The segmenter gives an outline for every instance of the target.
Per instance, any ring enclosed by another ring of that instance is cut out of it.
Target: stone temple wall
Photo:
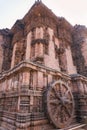
[[[86,76],[87,76],[87,28],[84,26],[79,25],[75,25],[73,29],[72,38],[73,36],[73,42],[71,46],[72,47],[73,57],[74,63],[77,67],[77,71],[78,73],[83,75]]]
[[[11,29],[4,29],[0,30],[0,130],[50,130],[59,129],[66,130],[83,128],[87,129],[87,76],[87,59],[87,27],[77,25],[73,27],[68,21],[61,17],[57,17],[53,12],[44,5],[41,1],[37,0],[26,15],[21,20],[17,20]]]
[[[11,42],[12,38],[12,34],[9,29],[3,29],[1,30],[0,31],[0,72],[5,71],[9,69],[10,69],[11,65],[12,50],[12,46]]]

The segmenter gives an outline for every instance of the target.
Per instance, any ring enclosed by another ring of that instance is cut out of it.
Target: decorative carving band
[[[49,42],[45,39],[34,39],[36,40],[32,40],[31,44],[42,43],[43,44],[47,44]]]

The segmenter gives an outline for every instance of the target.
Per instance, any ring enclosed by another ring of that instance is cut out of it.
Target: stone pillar
[[[2,45],[3,41],[3,37],[4,36],[0,35],[0,73],[2,70],[3,58],[3,50]]]
[[[34,101],[34,97],[32,96],[30,96],[30,113],[34,112],[33,111]]]
[[[26,72],[23,72],[23,77],[22,86],[29,86],[29,76],[30,76],[28,71],[24,71]]]
[[[39,49],[39,44],[37,42],[35,45],[35,57],[38,57],[39,51],[38,53]]]
[[[52,29],[50,28],[48,28],[49,40],[47,44],[49,44],[48,47],[48,54],[44,54],[44,60],[45,64],[44,62],[45,66],[52,68],[53,69],[61,70],[59,68],[58,57],[56,60],[55,55],[55,44],[53,40],[54,33]]]
[[[17,45],[17,43],[15,43],[13,49],[13,51],[11,63],[11,68],[15,67],[14,66],[15,58],[15,53]]]
[[[27,36],[27,41],[26,54],[25,59],[28,60],[30,60],[31,46],[31,32],[29,32],[29,34]]]
[[[86,81],[84,85],[84,80],[83,83],[81,80],[80,82],[80,90],[82,94],[81,94],[79,98],[80,104],[80,110],[81,108],[80,112],[81,110],[81,116],[82,120],[86,125],[87,123],[87,95],[86,91],[87,87],[87,83]],[[85,88],[86,86],[86,90]]]
[[[52,82],[52,75],[50,74],[48,74],[48,84]]]
[[[65,49],[66,56],[67,62],[67,68],[68,74],[76,74],[77,73],[76,68],[73,63],[73,61],[70,47],[68,46],[69,47]]]
[[[42,57],[43,55],[43,44],[41,43],[36,43],[35,48],[35,57]]]
[[[35,38],[38,39],[42,39],[43,37],[43,28],[41,26],[40,28],[36,28],[36,34]]]
[[[33,89],[36,90],[38,85],[38,73],[39,72],[35,71],[33,73]]]
[[[37,90],[43,90],[43,73],[38,71],[38,83]]]
[[[82,122],[87,124],[87,94],[85,90],[86,90],[85,87],[87,87],[87,82],[86,81],[82,76],[78,75],[73,78],[74,79],[72,83],[75,83],[76,88],[77,87],[76,91],[74,88],[73,92],[75,101],[75,105],[76,111],[77,120],[82,123]]]
[[[18,113],[20,110],[20,97],[19,95],[18,100],[17,111]]]
[[[48,84],[48,75],[44,73],[43,76],[43,84],[44,88],[46,88]]]

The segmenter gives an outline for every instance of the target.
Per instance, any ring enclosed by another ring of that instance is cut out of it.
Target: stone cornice
[[[72,75],[71,76],[72,80],[75,80],[73,81],[77,80],[86,81],[87,83],[87,77],[84,76],[79,74],[74,74]]]
[[[22,71],[20,72],[24,71],[28,70],[27,71],[31,70],[35,70],[35,71],[39,70],[41,72],[46,73],[44,74],[48,73],[61,77],[62,77],[66,79],[70,79],[69,75],[63,73],[58,71],[58,70],[47,67],[43,65],[39,65],[35,63],[28,61],[23,61],[21,62],[13,68],[0,74],[0,80],[2,80],[6,79],[12,75],[17,74],[15,73]]]

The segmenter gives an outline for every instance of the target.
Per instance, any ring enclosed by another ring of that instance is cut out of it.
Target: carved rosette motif
[[[68,85],[65,85],[67,84],[63,82],[59,80],[60,81],[57,81],[52,84],[51,85],[48,89],[46,96],[47,102],[47,110],[48,116],[51,121],[55,126],[57,128],[64,128],[70,124],[72,120],[74,113],[74,102],[72,94]]]

